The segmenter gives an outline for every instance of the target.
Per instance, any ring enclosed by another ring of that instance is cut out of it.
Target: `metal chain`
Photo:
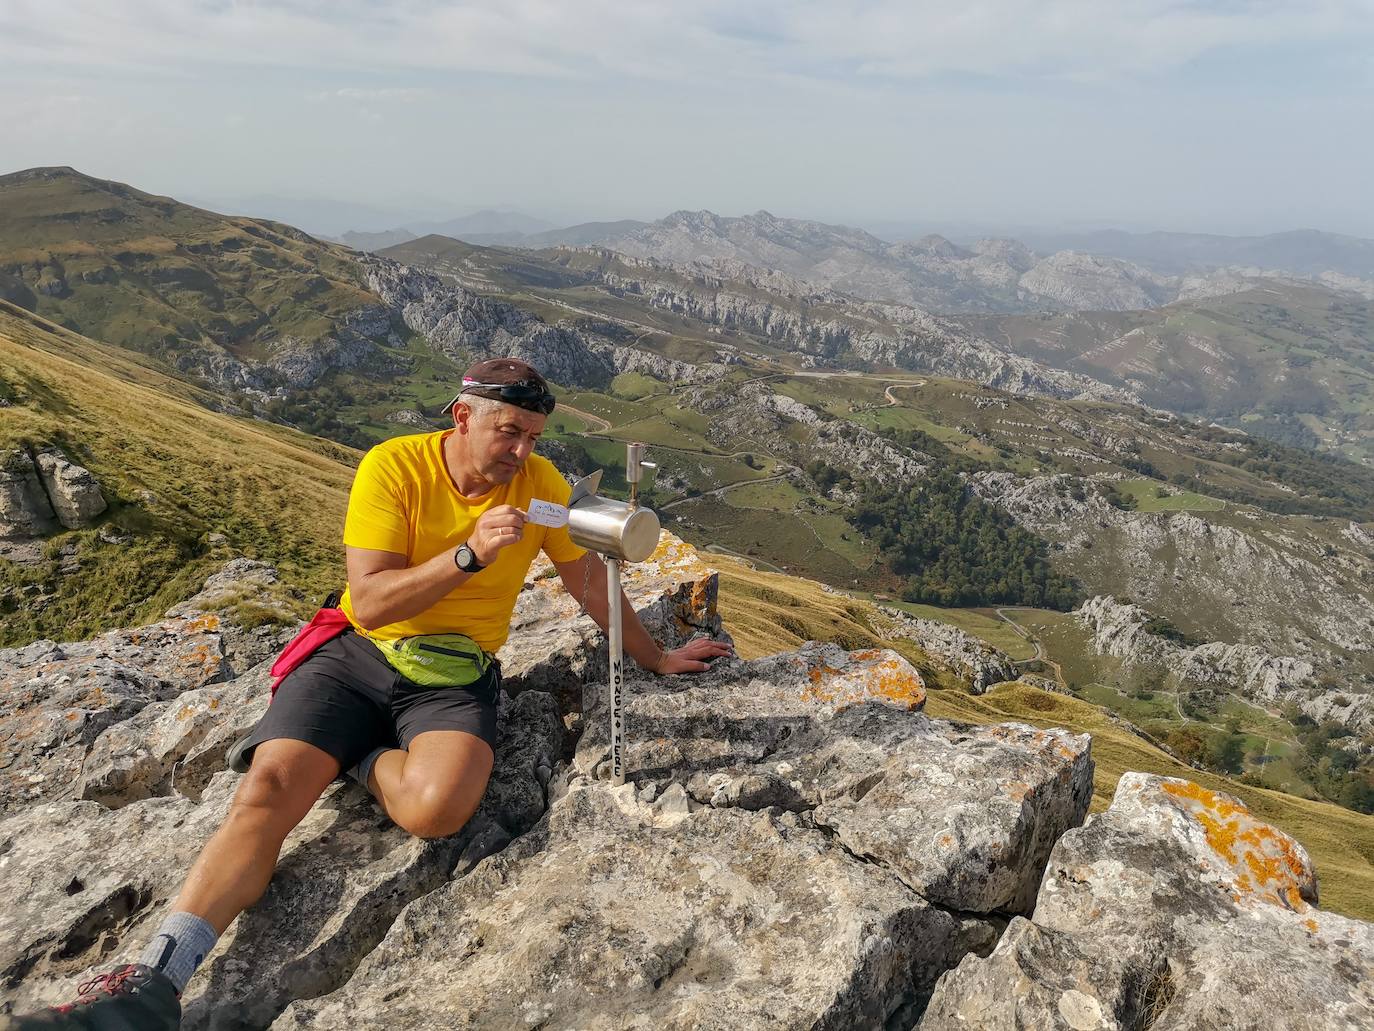
[[[579,600],[579,615],[587,615],[586,600],[589,592],[591,575],[591,570],[592,564],[591,560],[592,552],[587,552],[584,556],[584,564],[585,572],[583,592]]]

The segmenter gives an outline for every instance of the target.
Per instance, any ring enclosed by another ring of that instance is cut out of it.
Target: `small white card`
[[[547,501],[535,499],[530,502],[527,514],[527,520],[538,525],[555,528],[565,526],[568,521],[568,509],[561,505]]]

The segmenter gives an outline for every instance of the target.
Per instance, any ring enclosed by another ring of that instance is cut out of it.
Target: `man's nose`
[[[527,458],[532,451],[534,446],[534,442],[526,438],[520,440],[515,443],[512,453],[522,462]]]

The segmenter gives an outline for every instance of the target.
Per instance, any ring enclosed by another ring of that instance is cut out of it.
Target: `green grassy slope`
[[[1355,458],[1374,458],[1374,301],[1316,286],[1277,280],[1238,294],[1185,301],[1147,312],[967,317],[956,322],[1030,357],[1110,381],[1132,383],[1149,404],[1231,422],[1279,440],[1340,451]]]
[[[319,241],[291,227],[265,221],[220,215],[60,167],[0,175],[0,296],[66,327],[103,341],[151,353],[177,352],[198,342],[214,342],[242,356],[260,356],[268,342],[289,336],[309,341],[330,333],[340,316],[377,301],[363,286],[346,249]]]
[[[0,409],[0,448],[56,444],[95,474],[111,506],[97,527],[54,536],[37,564],[0,562],[0,645],[22,644],[42,636],[70,639],[159,617],[169,605],[189,595],[223,560],[239,553],[273,563],[302,593],[302,610],[340,582],[342,520],[358,452],[278,426],[222,415],[202,407],[209,395],[130,353],[61,329],[27,312],[0,302],[0,383],[11,405]],[[81,566],[78,575],[58,575],[62,548],[72,548]],[[32,604],[33,595],[48,596],[41,609]]]

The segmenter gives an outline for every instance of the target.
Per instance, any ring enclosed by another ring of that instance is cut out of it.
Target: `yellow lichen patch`
[[[202,632],[219,630],[220,624],[220,618],[212,613],[207,613],[190,620],[183,629],[188,632]]]
[[[1308,918],[1303,921],[1304,925],[1310,933],[1316,934],[1319,928],[1316,920],[1312,918]]]
[[[1023,781],[1012,781],[1005,785],[1008,795],[1015,801],[1019,802],[1024,800],[1031,791],[1031,785]]]
[[[1236,898],[1248,897],[1277,904],[1303,913],[1308,907],[1301,893],[1310,876],[1296,841],[1276,828],[1255,819],[1246,806],[1193,783],[1164,781],[1161,785],[1165,793],[1179,800],[1188,814],[1202,827],[1208,846],[1229,865]]]
[[[802,691],[803,699],[833,705],[837,710],[868,701],[882,701],[909,710],[921,709],[926,699],[925,685],[919,674],[903,658],[875,649],[863,665],[852,663],[844,669],[837,669],[824,663],[807,670],[808,685]],[[860,659],[863,653],[855,653],[850,659]]]

